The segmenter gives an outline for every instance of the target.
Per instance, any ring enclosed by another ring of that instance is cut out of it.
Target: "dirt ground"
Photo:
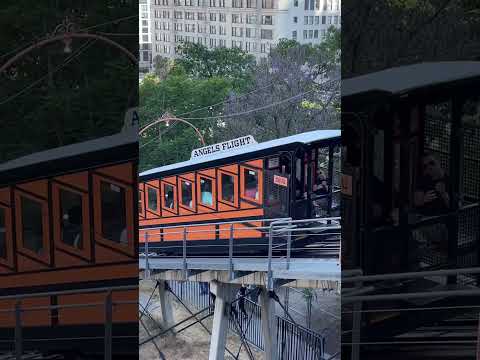
[[[139,360],[152,360],[161,359],[156,346],[160,349],[166,360],[204,360],[208,359],[210,340],[210,336],[207,332],[199,323],[178,334],[174,335],[170,334],[166,336],[157,338],[156,340],[141,346]],[[190,315],[177,300],[173,300],[174,318],[176,324]],[[236,355],[241,344],[240,337],[233,335],[229,335],[227,339],[227,348]],[[153,283],[148,283],[143,281],[140,285],[140,298],[147,299],[150,295]],[[153,321],[144,316],[142,319],[151,334],[155,334],[159,331]],[[153,298],[153,306],[149,307],[153,310],[153,316],[156,321],[160,319],[159,310],[154,308],[158,305],[158,298]],[[263,353],[251,347],[255,360],[264,360]],[[140,323],[140,339],[146,339],[148,335],[144,327]],[[212,317],[202,321],[211,332],[212,326]],[[249,358],[243,346],[240,355],[240,359],[245,360]],[[179,326],[180,328],[188,325],[194,321],[189,321]],[[225,359],[233,359],[227,352]]]

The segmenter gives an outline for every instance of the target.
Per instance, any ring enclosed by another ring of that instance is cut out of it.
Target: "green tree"
[[[1,121],[0,144],[0,162],[37,151],[116,133],[122,128],[126,108],[137,105],[138,78],[136,68],[122,52],[100,41],[74,39],[71,45],[72,53],[65,53],[65,43],[59,42],[31,51],[0,76],[0,117]],[[2,46],[0,64],[4,63],[19,51],[47,36],[68,16],[80,29],[90,29],[89,32],[109,37],[111,33],[132,33],[138,31],[138,18],[127,19],[138,11],[138,3],[131,0],[105,3],[95,1],[47,0],[38,3],[25,0],[4,0],[0,12],[0,42]],[[116,36],[111,38],[136,54],[138,50],[138,38]]]
[[[201,44],[187,43],[183,43],[179,48],[181,56],[176,62],[185,69],[187,74],[195,78],[202,78],[221,77],[242,82],[239,86],[245,85],[255,67],[255,58],[251,55],[240,49],[236,48],[229,48],[221,47],[213,49],[209,49]]]

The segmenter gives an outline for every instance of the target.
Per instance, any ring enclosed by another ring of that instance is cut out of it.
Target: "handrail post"
[[[353,308],[354,313],[353,314],[353,318],[352,341],[352,351],[351,360],[360,360],[360,350],[359,352],[360,344],[360,340],[361,338],[360,333],[361,329],[362,311],[361,313],[362,307],[362,301],[358,301],[354,303]],[[362,282],[360,281],[356,283],[356,288],[362,288]]]
[[[290,267],[291,249],[292,228],[292,222],[290,218],[288,225],[289,229],[288,228],[287,243],[287,255],[286,264],[286,268],[288,271]]]
[[[233,242],[234,228],[234,224],[230,224],[229,244],[229,276],[230,280],[233,280],[234,276],[233,256]]]
[[[187,253],[187,249],[186,245],[187,237],[187,229],[184,225],[183,230],[183,269],[185,280],[187,280],[187,258],[186,259]]]
[[[17,360],[21,360],[23,356],[23,339],[22,334],[21,313],[21,303],[22,302],[18,301],[15,304],[15,350],[16,358]]]
[[[148,279],[150,278],[150,274],[149,257],[149,250],[148,237],[148,232],[145,232],[145,254],[146,258],[145,275],[146,279]]]
[[[272,251],[273,245],[273,221],[270,225],[269,232],[268,253],[268,262],[267,283],[267,290],[271,291],[272,289],[273,291],[273,286],[272,265],[272,255],[273,249]]]
[[[112,294],[111,290],[109,290],[105,299],[105,324],[104,347],[104,360],[112,360]]]

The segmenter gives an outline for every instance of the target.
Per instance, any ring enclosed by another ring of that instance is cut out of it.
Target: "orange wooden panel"
[[[55,267],[57,268],[77,266],[85,265],[89,265],[89,264],[87,260],[83,260],[75,256],[70,255],[67,253],[62,251],[56,250],[55,253]]]
[[[47,309],[43,309],[41,310],[30,310],[22,312],[21,320],[24,327],[33,326],[51,326],[51,311]],[[15,309],[16,300],[0,300],[0,327],[15,327],[15,316],[13,311],[9,311]],[[32,308],[46,306],[50,306],[50,297],[43,297],[41,298],[27,298],[20,301],[21,308],[26,310]],[[8,310],[8,312],[4,312],[1,310]]]
[[[263,168],[263,160],[261,159],[256,159],[258,160],[254,160],[243,163],[248,166],[248,165],[254,167],[259,168]]]
[[[46,180],[39,180],[37,181],[29,182],[16,185],[19,188],[29,192],[35,195],[37,195],[46,199],[48,198],[48,181]]]
[[[238,174],[238,165],[236,164],[232,165],[230,165],[219,167],[220,170],[224,170],[229,172],[232,173]]]
[[[177,176],[169,176],[171,177],[166,177],[161,179],[162,182],[166,182],[172,184],[172,185],[176,185],[177,183]]]
[[[219,201],[218,204],[218,210],[221,211],[231,211],[236,210],[236,207],[232,206],[233,205],[228,205]]]
[[[95,262],[98,264],[113,263],[123,261],[127,261],[131,259],[132,258],[123,253],[109,249],[109,248],[102,246],[98,244],[95,244]]]
[[[0,202],[1,202],[7,205],[10,205],[11,201],[10,192],[10,188],[8,187],[4,187],[6,188],[0,188]]]
[[[264,216],[264,209],[260,207],[255,208],[242,210],[237,210],[229,212],[217,212],[198,214],[194,216],[179,217],[171,218],[166,218],[154,219],[146,220],[141,223],[141,226],[145,226],[154,225],[160,226],[169,224],[170,225],[175,225],[183,223],[187,223],[197,221],[204,221],[215,220],[219,221],[228,220],[240,219],[244,217]]]
[[[83,171],[85,172],[81,172],[67,175],[59,176],[53,179],[63,182],[61,183],[64,183],[69,184],[86,191],[88,191],[89,187],[88,178],[88,171]]]
[[[216,177],[216,173],[215,168],[210,168],[212,169],[203,169],[198,171],[197,173],[201,175],[205,175],[214,178]]]
[[[99,168],[94,171],[101,173],[114,178],[120,181],[131,183],[134,181],[132,168],[133,164],[129,162],[127,163],[112,166]]]
[[[68,284],[78,282],[82,282],[128,278],[138,278],[138,261],[132,260],[132,262],[127,264],[114,264],[100,267],[92,265],[83,268],[65,269],[60,269],[52,271],[40,272],[35,272],[27,274],[23,274],[19,273],[0,277],[0,288],[14,288],[19,286],[23,287],[62,284]]]
[[[187,240],[215,240],[215,225],[201,225],[195,226],[187,227]],[[164,241],[182,241],[184,236],[183,232],[184,228],[182,227],[176,228],[164,229],[163,233],[163,237]]]
[[[157,242],[161,241],[160,231],[158,230],[140,230],[139,239],[140,242],[143,243],[145,242],[145,235],[148,235],[148,240],[152,242]]]
[[[146,181],[146,185],[148,185],[158,188],[160,187],[160,181],[157,179],[153,180],[151,180],[147,182]]]
[[[58,309],[58,315],[59,325],[100,324],[104,322],[104,303],[106,294],[101,293],[99,294],[79,294],[58,296],[58,305],[65,305],[94,304],[101,304],[94,307],[84,307],[62,308]]]
[[[189,180],[193,182],[195,181],[195,173],[187,173],[179,175],[179,177]]]
[[[36,261],[28,257],[26,257],[18,253],[17,254],[17,270],[20,274],[22,272],[33,271],[37,271],[45,269],[49,268],[48,267],[48,266],[38,261]]]

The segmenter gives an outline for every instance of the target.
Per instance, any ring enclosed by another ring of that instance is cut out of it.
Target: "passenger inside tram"
[[[448,193],[448,179],[437,158],[432,154],[427,153],[422,158],[422,174],[417,185],[417,189],[415,193],[415,206],[423,216],[434,216],[441,215],[448,212],[450,197]]]

